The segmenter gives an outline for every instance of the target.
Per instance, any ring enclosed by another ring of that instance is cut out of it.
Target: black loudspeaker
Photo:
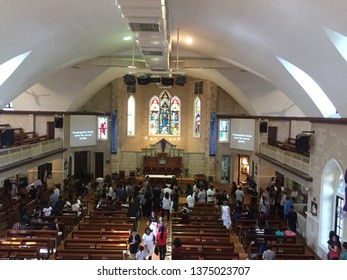
[[[160,83],[161,82],[161,78],[160,77],[152,76],[150,78],[150,83]]]
[[[267,133],[268,129],[268,123],[266,122],[260,122],[260,133]]]
[[[177,76],[175,80],[175,84],[179,86],[184,86],[186,82],[186,77],[182,75],[178,76]]]
[[[56,128],[63,128],[63,118],[61,117],[55,117],[54,121],[55,127]]]
[[[6,130],[2,130],[1,135],[1,145],[4,146],[13,146],[14,144],[14,130],[12,129],[4,129]]]
[[[147,75],[140,75],[142,76],[138,76],[137,79],[137,83],[140,85],[148,85],[150,82],[150,77]]]
[[[134,75],[131,75],[127,74],[123,76],[123,80],[126,85],[135,85],[136,83],[136,79]]]
[[[309,145],[310,135],[300,134],[299,133],[296,137],[295,147],[295,151],[299,153],[307,153],[309,150]]]
[[[162,77],[161,80],[161,84],[165,86],[172,86],[174,83],[174,78],[172,77]]]

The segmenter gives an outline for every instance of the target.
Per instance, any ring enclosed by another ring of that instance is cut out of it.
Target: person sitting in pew
[[[176,260],[183,259],[182,250],[183,247],[182,246],[181,240],[179,238],[175,238],[172,244],[172,260]]]
[[[257,255],[260,254],[262,255],[266,249],[267,244],[268,244],[266,240],[263,238],[256,238],[255,241],[251,241],[250,245],[249,246],[255,245],[256,246],[256,250],[255,252],[251,254],[251,259],[256,259]]]
[[[275,252],[272,250],[272,246],[271,244],[267,244],[266,246],[266,250],[263,252],[262,259],[265,260],[275,260],[276,256]]]
[[[180,216],[182,224],[183,223],[189,223],[189,209],[188,209],[185,207],[184,207],[181,212]]]

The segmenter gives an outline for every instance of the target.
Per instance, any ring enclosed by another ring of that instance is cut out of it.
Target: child
[[[146,255],[144,251],[144,246],[140,245],[139,248],[139,250],[136,254],[136,260],[144,260],[146,259]]]

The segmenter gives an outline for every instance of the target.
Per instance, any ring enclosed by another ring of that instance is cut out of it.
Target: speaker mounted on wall
[[[299,153],[303,154],[308,152],[310,148],[310,135],[303,134],[299,134],[296,136],[295,147],[295,151]]]
[[[261,122],[260,123],[260,133],[267,133],[268,129],[268,123],[263,121]]]
[[[55,128],[63,128],[63,117],[55,117],[54,120]]]

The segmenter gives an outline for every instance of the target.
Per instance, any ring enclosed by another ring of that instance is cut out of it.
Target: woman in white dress
[[[148,260],[151,260],[152,258],[153,251],[155,242],[155,237],[153,234],[153,233],[149,227],[146,227],[145,231],[142,237],[142,243],[144,247],[144,251]]]
[[[228,201],[224,201],[222,206],[221,208],[223,224],[227,229],[230,229],[231,227],[231,221],[230,208],[228,204]]]

